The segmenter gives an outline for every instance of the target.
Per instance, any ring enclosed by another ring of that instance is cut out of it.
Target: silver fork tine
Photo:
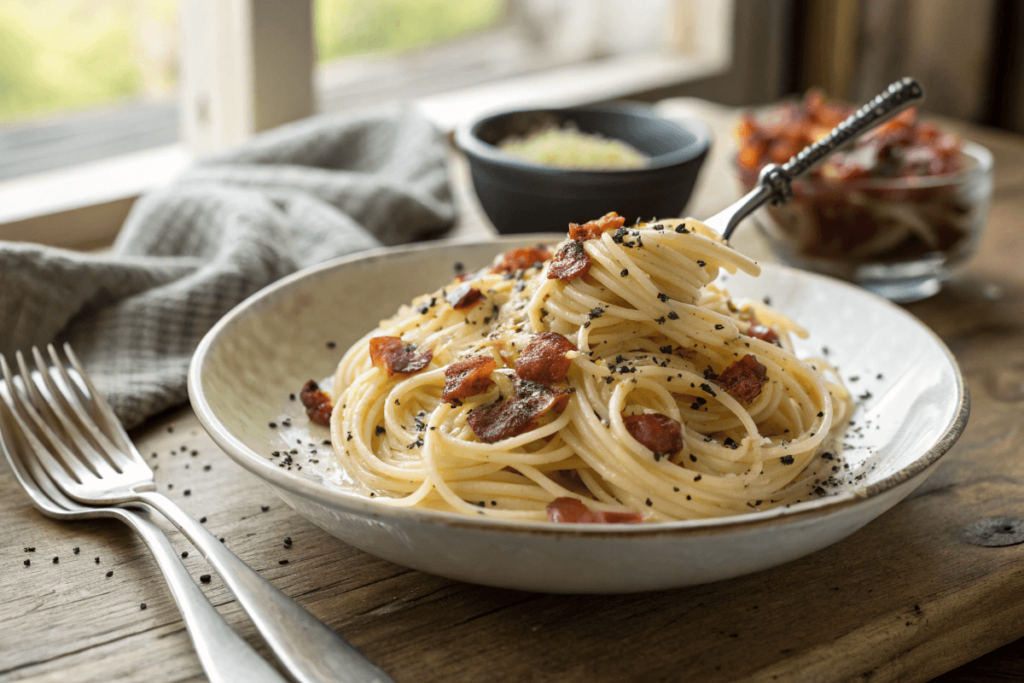
[[[103,453],[111,460],[115,467],[122,471],[131,464],[131,459],[114,444],[80,402],[80,388],[67,371],[64,361],[60,358],[52,344],[47,346],[52,363],[52,367],[56,368],[65,386],[65,391],[57,390],[61,397],[71,408],[78,418],[78,425],[85,428]],[[33,346],[33,354],[41,372],[46,366],[45,361],[37,348]],[[47,383],[52,390],[56,383]],[[47,377],[51,376],[46,372]]]
[[[39,439],[30,439],[14,410],[14,386],[8,371],[0,385],[0,454],[6,458],[16,478],[37,509],[47,516],[58,519],[89,519],[114,517],[124,522],[141,535],[152,554],[182,615],[200,661],[211,683],[285,683],[284,679],[225,621],[194,582],[161,529],[152,521],[149,509],[141,511],[107,507],[93,508],[84,506],[69,499],[60,491],[33,453],[42,456],[46,451]],[[0,361],[6,367],[6,360],[0,354]]]
[[[153,473],[145,463],[137,464],[133,456],[131,464],[124,472],[103,476],[93,475],[76,484],[69,482],[66,474],[55,482],[69,498],[89,505],[148,506],[163,514],[197,547],[223,579],[225,584],[238,600],[281,663],[297,681],[304,683],[332,683],[339,680],[384,683],[391,683],[392,679],[328,627],[234,555],[214,535],[171,500],[155,491]],[[103,416],[109,430],[100,429],[117,440],[129,438],[101,396],[68,348],[68,355]],[[50,391],[59,392],[55,385]]]
[[[138,464],[149,467],[128,435],[123,426],[107,402],[97,390],[69,344],[65,342],[63,349],[69,361],[88,390],[90,397],[90,404],[103,419],[107,429],[120,451],[135,460]]]
[[[5,358],[0,353],[0,365],[11,400],[4,399],[5,404],[21,431],[23,436],[30,444],[33,451],[39,454],[40,463],[53,480],[62,486],[71,484],[71,477],[68,472],[53,456],[51,450],[56,450],[79,483],[95,476],[72,454],[27,401],[22,396],[14,382],[10,368]],[[53,448],[48,448],[22,418],[21,412],[28,414]]]
[[[59,350],[49,343],[46,348],[52,363],[59,371],[64,381],[68,382],[85,414],[102,429],[102,417],[88,389],[85,385],[85,381],[74,367],[68,368],[69,361],[61,358]],[[69,348],[71,346],[64,344]]]
[[[32,375],[34,381],[41,394],[44,386],[47,395],[43,397],[51,415],[64,432],[71,438],[85,457],[103,459],[117,472],[123,471],[123,458],[119,460],[111,447],[107,448],[109,441],[99,433],[96,427],[77,403],[73,385],[62,377],[58,383],[53,371],[61,369],[59,364],[49,364],[38,348],[33,346],[31,352],[36,365],[37,372]]]
[[[50,499],[66,509],[75,507],[45,473],[36,459],[29,458],[27,463],[21,456],[21,452],[35,450],[26,435],[26,429],[10,427],[4,429],[8,419],[4,414],[14,412],[11,400],[4,394],[5,390],[9,393],[14,384],[10,381],[9,372],[4,372],[5,383],[0,386],[0,405],[6,406],[6,411],[0,410],[0,446],[6,445],[8,439],[15,444],[6,451],[11,454],[10,462],[13,466],[15,475],[34,502],[47,508],[46,500],[37,493],[36,486]],[[0,362],[6,367],[6,360],[0,354]]]
[[[105,477],[120,473],[119,469],[115,466],[84,436],[79,428],[67,414],[61,392],[56,386],[41,356],[34,348],[37,366],[37,373],[41,378],[44,387],[39,386],[40,380],[32,374],[20,351],[16,355],[24,384],[29,388],[29,394],[34,407],[44,418],[53,431],[62,431],[66,438],[74,446],[74,450],[68,449],[68,453],[74,453],[81,460],[87,462],[98,476]],[[49,396],[44,396],[40,390],[44,388]]]

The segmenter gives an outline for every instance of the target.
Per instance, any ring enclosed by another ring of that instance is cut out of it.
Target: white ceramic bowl
[[[693,585],[735,577],[788,562],[844,539],[916,490],[963,431],[970,410],[967,389],[952,354],[930,330],[901,308],[851,285],[819,275],[768,264],[760,278],[722,276],[734,298],[771,298],[771,304],[809,329],[811,337],[797,345],[801,355],[820,355],[824,346],[854,394],[862,395],[843,455],[859,479],[833,495],[779,509],[720,519],[644,525],[560,525],[482,520],[452,514],[385,507],[330,483],[331,448],[319,444],[327,431],[307,423],[300,404],[287,398],[308,379],[329,377],[345,349],[408,300],[450,281],[457,261],[470,269],[486,264],[497,252],[557,237],[533,235],[476,243],[439,242],[368,252],[308,269],[271,285],[233,309],[203,338],[190,366],[189,387],[192,404],[205,428],[229,456],[269,485],[294,509],[334,536],[375,555],[412,568],[473,583],[535,591],[566,593],[627,593]],[[269,454],[286,446],[300,451],[292,458],[305,464],[302,470],[282,468]],[[287,417],[292,425],[283,431],[279,423]]]

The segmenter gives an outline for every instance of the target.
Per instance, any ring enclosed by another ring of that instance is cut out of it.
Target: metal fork
[[[0,410],[0,448],[16,477],[36,508],[46,516],[59,520],[109,518],[119,519],[138,532],[151,551],[179,608],[201,664],[211,683],[284,683],[285,679],[234,630],[206,598],[203,592],[194,582],[161,529],[150,520],[148,510],[130,510],[113,507],[86,507],[69,499],[59,491],[31,453],[48,447],[33,433],[14,426],[15,420]],[[0,384],[0,404],[11,405]]]
[[[48,345],[49,364],[37,348],[31,349],[37,370],[31,371],[21,351],[15,354],[24,392],[19,389],[6,359],[0,354],[0,366],[12,399],[11,413],[23,431],[40,433],[54,448],[34,451],[41,466],[66,496],[88,505],[150,505],[164,515],[192,542],[220,575],[285,668],[301,683],[393,683],[391,678],[311,614],[237,558],[205,528],[164,495],[156,492],[152,470],[148,467],[102,396],[98,393],[68,344],[63,348],[74,370],[74,377],[53,346]]]
[[[841,148],[851,143],[858,137],[909,107],[924,101],[924,89],[915,79],[907,77],[893,83],[841,123],[823,138],[807,146],[781,166],[770,164],[761,169],[758,185],[730,206],[704,221],[705,225],[729,239],[741,220],[766,203],[784,204],[792,198],[792,181],[809,171]]]

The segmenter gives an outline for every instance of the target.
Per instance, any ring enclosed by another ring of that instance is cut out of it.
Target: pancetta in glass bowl
[[[919,122],[912,108],[861,138],[853,149],[838,153],[806,177],[793,183],[793,201],[755,214],[757,224],[770,243],[777,257],[789,265],[846,279],[899,303],[933,296],[954,270],[968,261],[979,245],[992,194],[992,154],[981,145],[961,140],[928,122]],[[812,92],[802,103],[784,106],[759,119],[745,115],[736,131],[740,147],[735,160],[739,180],[745,189],[753,187],[764,164],[784,162],[806,145],[826,134],[853,111],[848,106],[824,102],[820,95]]]

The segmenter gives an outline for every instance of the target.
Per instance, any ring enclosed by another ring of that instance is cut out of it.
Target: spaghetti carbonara
[[[758,264],[733,250],[698,220],[667,220],[625,227],[623,219],[613,214],[570,229],[570,237],[556,246],[514,250],[497,257],[493,264],[410,302],[342,357],[329,398],[314,385],[302,395],[320,395],[312,403],[330,423],[332,444],[341,467],[383,505],[426,508],[501,519],[570,522],[656,522],[733,515],[808,499],[824,463],[821,457],[853,410],[850,395],[825,361],[800,359],[793,353],[789,335],[807,336],[798,325],[759,302],[735,303],[714,281],[721,270],[758,275]]]

